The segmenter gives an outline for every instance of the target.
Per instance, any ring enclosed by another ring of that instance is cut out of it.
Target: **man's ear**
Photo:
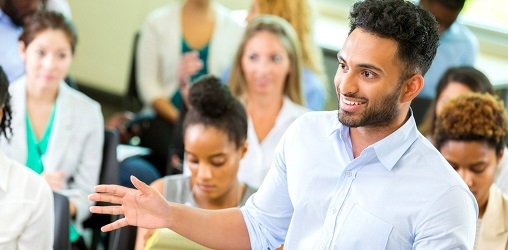
[[[18,44],[19,54],[23,62],[27,61],[26,60],[26,47],[24,42],[23,41],[19,41]]]
[[[241,157],[243,160],[243,158],[247,152],[248,150],[248,143],[246,139],[245,141],[240,147],[241,153]]]
[[[404,82],[403,85],[401,93],[401,102],[403,103],[408,102],[412,100],[419,94],[422,89],[424,85],[424,79],[422,75],[420,74],[415,74]]]

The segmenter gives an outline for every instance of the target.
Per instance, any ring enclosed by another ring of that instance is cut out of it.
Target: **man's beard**
[[[349,127],[364,127],[368,126],[375,127],[380,127],[390,125],[395,120],[399,113],[398,106],[399,97],[402,84],[399,84],[396,90],[387,96],[379,103],[372,103],[373,106],[366,108],[359,118],[355,118],[351,112],[340,109],[340,97],[338,103],[338,118],[341,123]],[[369,100],[365,98],[356,97],[352,94],[346,94],[343,96],[366,100],[366,104],[369,104]]]

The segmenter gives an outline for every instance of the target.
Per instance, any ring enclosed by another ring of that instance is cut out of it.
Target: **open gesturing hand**
[[[167,220],[170,205],[158,191],[142,182],[132,175],[131,180],[137,190],[117,185],[98,185],[94,188],[97,193],[89,195],[89,200],[107,202],[120,205],[118,206],[93,206],[89,209],[92,213],[105,214],[110,214],[114,215],[123,214],[125,217],[104,226],[100,229],[104,232],[111,231],[129,225],[137,226],[150,229],[167,227]]]

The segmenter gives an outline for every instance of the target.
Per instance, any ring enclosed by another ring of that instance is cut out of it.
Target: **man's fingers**
[[[117,185],[99,185],[95,186],[95,191],[99,193],[108,193],[113,194],[119,196],[124,196],[127,192],[130,189],[125,187]]]
[[[122,218],[113,222],[102,227],[101,226],[101,231],[104,232],[108,232],[128,225],[126,218]]]
[[[135,176],[131,175],[130,179],[131,179],[132,184],[140,191],[144,194],[148,195],[149,194],[151,193],[151,189],[148,185],[141,181],[137,178]]]
[[[116,215],[123,214],[123,210],[121,206],[94,206],[90,207],[90,213],[103,214],[107,214]]]
[[[115,204],[122,204],[122,197],[120,196],[113,195],[111,194],[100,193],[96,194],[92,194],[88,196],[88,198],[90,201],[94,201],[99,202],[97,201],[103,202],[107,202]]]

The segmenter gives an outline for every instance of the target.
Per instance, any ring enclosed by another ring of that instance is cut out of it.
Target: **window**
[[[508,18],[506,18],[506,10],[508,10],[508,1],[504,0],[467,0],[458,20],[469,27],[478,38],[480,42],[480,49],[485,52],[508,58]],[[343,21],[347,19],[348,12],[352,4],[359,0],[313,0],[316,4],[320,14],[335,19]],[[412,0],[417,3],[420,0]]]
[[[503,33],[508,33],[508,18],[506,18],[506,12],[508,9],[508,1],[504,0],[467,0],[462,13],[462,19],[466,24]]]

